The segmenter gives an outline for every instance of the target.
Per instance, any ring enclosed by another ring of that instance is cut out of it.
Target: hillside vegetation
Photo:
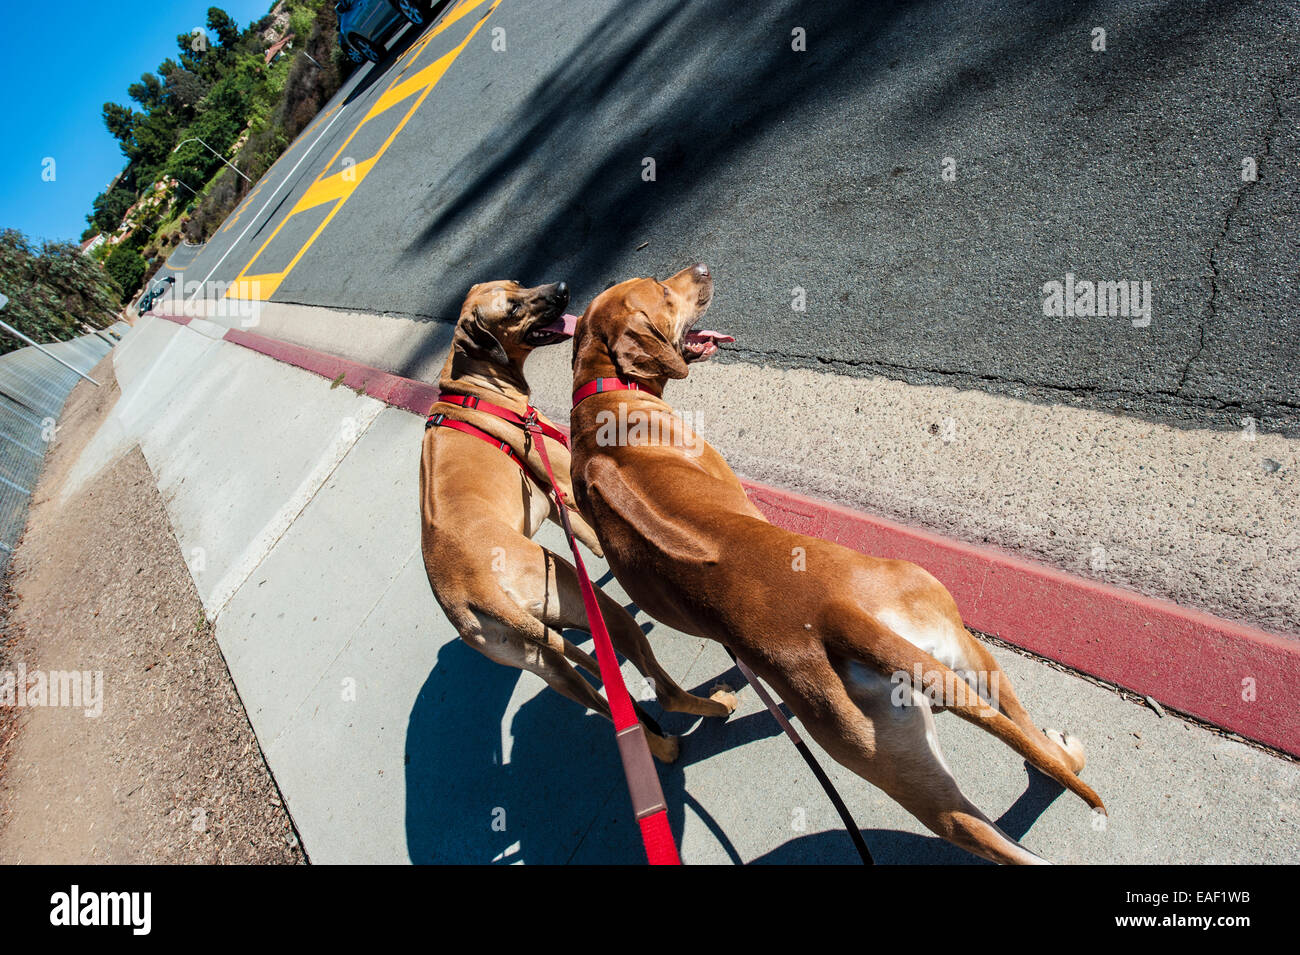
[[[204,242],[339,87],[352,66],[337,48],[337,21],[332,5],[324,0],[278,0],[265,16],[243,29],[220,7],[208,8],[207,28],[177,35],[177,57],[169,57],[126,90],[132,105],[103,104],[105,128],[118,140],[127,163],[119,177],[94,200],[83,240],[101,233],[109,238],[94,252],[125,296],[132,297],[180,241]]]

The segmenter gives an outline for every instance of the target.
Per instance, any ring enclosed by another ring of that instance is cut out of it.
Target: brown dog
[[[600,378],[603,390],[579,401],[572,412],[572,476],[578,504],[596,527],[610,567],[640,608],[677,630],[722,642],[778,691],[813,737],[832,757],[889,794],[934,833],[996,863],[1034,863],[1043,861],[1006,835],[962,794],[936,743],[932,709],[949,709],[1002,740],[1038,768],[1103,812],[1102,801],[1077,775],[1085,763],[1081,744],[1072,737],[1036,728],[988,650],[966,630],[950,593],[924,569],[905,561],[873,559],[836,544],[786,531],[765,521],[721,456],[692,432],[661,396],[667,380],[687,377],[689,363],[710,356],[725,336],[690,330],[712,299],[712,280],[706,266],[696,265],[663,282],[640,278],[611,287],[590,303],[573,339],[575,400]],[[617,378],[643,390],[621,390]]]
[[[531,478],[500,446],[451,427],[428,427],[423,441],[420,477],[423,557],[434,595],[463,640],[496,662],[532,671],[565,696],[609,717],[608,703],[572,666],[574,662],[599,678],[597,661],[562,636],[563,629],[589,629],[574,566],[530,540],[546,518],[559,519],[545,490],[546,471],[523,428],[483,411],[440,401],[431,411],[468,424],[505,443],[531,473]],[[529,390],[522,370],[533,348],[569,339],[573,329],[563,321],[569,293],[563,283],[528,289],[510,281],[474,285],[464,303],[440,382],[443,394],[471,396],[526,416]],[[707,701],[686,692],[659,665],[641,629],[620,604],[596,591],[614,645],[652,684],[663,708],[706,716],[727,716],[737,704],[733,694],[719,687]],[[570,501],[569,454],[562,444],[552,441],[547,447],[557,483]],[[677,757],[678,741],[647,729],[646,734],[653,755],[668,763]],[[594,532],[578,513],[570,513],[575,534],[597,554],[602,553]],[[642,721],[655,724],[637,707]]]

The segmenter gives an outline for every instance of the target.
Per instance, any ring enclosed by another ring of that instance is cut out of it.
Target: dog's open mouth
[[[707,359],[717,352],[721,344],[735,341],[734,337],[712,330],[688,331],[684,337],[681,348],[682,356],[688,363]]]
[[[563,314],[553,321],[536,325],[525,334],[525,343],[531,346],[540,347],[556,343],[571,338],[576,330],[577,316],[569,314]]]

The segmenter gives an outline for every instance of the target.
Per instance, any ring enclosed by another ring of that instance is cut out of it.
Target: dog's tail
[[[942,700],[945,708],[996,737],[1041,771],[1078,796],[1094,809],[1105,813],[1105,807],[1097,793],[1077,776],[1052,743],[1042,734],[1029,734],[984,699],[955,671],[882,624],[872,620],[870,641],[845,635],[842,631],[825,634],[828,647],[875,670],[891,680],[904,679],[927,698]],[[861,614],[851,614],[852,619],[862,621]],[[916,684],[919,663],[920,685]]]

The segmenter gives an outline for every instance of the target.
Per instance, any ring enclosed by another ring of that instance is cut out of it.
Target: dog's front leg
[[[570,522],[575,535],[595,556],[603,558],[603,550],[594,530],[587,521],[576,509],[571,496],[566,496],[566,502],[569,506],[569,512]],[[558,520],[558,513],[555,518]]]
[[[562,495],[567,508],[570,522],[574,534],[595,556],[603,558],[603,549],[593,528],[585,516],[579,510],[573,491],[569,467],[570,462],[566,454],[561,468],[556,468],[554,474],[557,489]],[[553,497],[550,501],[550,519],[558,524],[562,524]]]

